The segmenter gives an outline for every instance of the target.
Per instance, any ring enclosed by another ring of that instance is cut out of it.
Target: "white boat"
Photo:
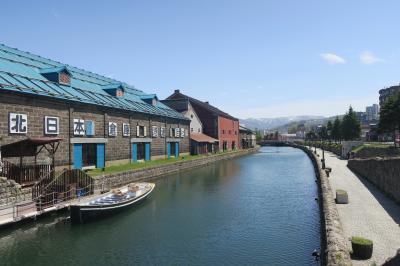
[[[132,183],[128,185],[118,189],[114,189],[110,192],[102,195],[98,197],[85,201],[70,206],[71,215],[70,215],[72,223],[83,223],[89,220],[92,220],[100,217],[109,215],[122,210],[139,202],[143,200],[153,191],[155,184],[153,183],[144,183]]]

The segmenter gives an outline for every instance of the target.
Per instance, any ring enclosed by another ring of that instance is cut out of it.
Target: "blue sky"
[[[313,1],[309,0],[245,1],[207,1],[76,1],[14,1],[2,2],[0,21],[0,39],[1,43],[124,81],[150,93],[157,93],[160,98],[165,98],[177,89],[188,95],[204,100],[240,118],[255,117],[272,117],[294,115],[334,115],[344,113],[350,104],[358,110],[378,101],[378,89],[400,83],[400,1]]]

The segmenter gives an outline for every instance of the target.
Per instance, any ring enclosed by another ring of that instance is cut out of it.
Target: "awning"
[[[59,142],[63,139],[59,138],[51,137],[31,137],[33,138],[29,138],[2,146],[0,147],[1,151],[1,155],[3,158],[12,157],[16,157],[33,156],[37,155],[37,148],[40,146],[45,146],[46,144],[50,144],[54,143]]]
[[[191,140],[193,140],[200,143],[202,142],[213,143],[218,142],[218,139],[215,139],[202,133],[191,133],[190,136]]]

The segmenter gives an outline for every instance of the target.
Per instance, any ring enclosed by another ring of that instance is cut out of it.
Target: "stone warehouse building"
[[[187,100],[193,108],[202,125],[202,129],[203,133],[209,137],[213,138],[218,140],[218,150],[224,151],[229,150],[239,149],[241,144],[239,134],[239,119],[232,116],[209,104],[209,102],[204,102],[188,96],[183,94],[179,90],[175,90],[173,94],[171,95],[163,102],[170,105],[172,108],[176,108],[172,101]]]
[[[189,119],[159,101],[156,95],[145,93],[125,83],[22,51],[0,44],[0,147],[12,143],[31,137],[40,138],[53,137],[62,138],[55,156],[55,166],[82,168],[99,168],[118,163],[124,163],[189,154]],[[46,161],[49,157],[47,150],[42,150],[38,156],[38,161]],[[24,163],[31,163],[31,158],[24,158]],[[19,161],[15,158],[3,158],[14,162]]]

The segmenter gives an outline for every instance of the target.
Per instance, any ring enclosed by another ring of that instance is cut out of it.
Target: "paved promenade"
[[[347,191],[349,196],[349,204],[345,205],[338,204],[337,207],[342,224],[345,236],[350,238],[352,236],[361,236],[370,239],[374,241],[374,249],[372,258],[367,261],[360,261],[353,259],[353,265],[370,265],[374,262],[379,266],[387,259],[395,255],[400,246],[400,206],[388,198],[374,186],[364,179],[358,178],[351,170],[347,168],[347,160],[340,159],[334,154],[329,152],[325,152],[326,167],[332,167],[332,172],[329,178],[333,193],[338,189],[343,189]],[[317,150],[318,153],[322,159],[322,150]],[[348,245],[350,251],[351,249],[351,244],[349,240]]]

